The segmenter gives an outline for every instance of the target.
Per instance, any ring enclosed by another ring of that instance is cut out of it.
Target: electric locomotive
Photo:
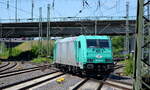
[[[109,36],[88,36],[80,35],[82,36],[72,37],[66,38],[59,40],[56,41],[54,47],[54,63],[56,66],[56,67],[61,69],[65,71],[82,72],[86,72],[86,73],[90,72],[100,74],[107,72],[105,71],[113,70],[113,60],[112,45],[111,40]]]

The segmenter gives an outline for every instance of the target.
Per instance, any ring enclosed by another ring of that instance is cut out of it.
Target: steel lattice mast
[[[137,5],[138,5],[137,12],[137,20],[136,37],[136,44],[135,53],[134,74],[134,90],[146,90],[150,89],[150,60],[149,56],[150,57],[149,51],[150,45],[149,47],[150,43],[150,19],[148,18],[149,14],[148,12],[150,11],[146,12],[148,13],[144,12],[147,7],[148,6],[149,6],[150,1],[148,0],[138,0]]]

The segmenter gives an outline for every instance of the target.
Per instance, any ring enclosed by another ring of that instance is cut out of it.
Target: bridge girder
[[[51,22],[51,36],[69,36],[84,35],[93,35],[95,34],[95,30],[94,25],[95,27],[95,21],[66,21],[62,22],[62,21],[60,22]],[[24,23],[1,23],[2,25],[1,29],[2,31],[2,37],[38,37],[39,27],[39,22],[26,22]],[[104,21],[97,21],[97,34],[100,35],[125,35],[125,20],[108,20]],[[130,34],[134,34],[135,32],[135,20],[129,20],[129,26]],[[47,22],[42,22],[43,32],[43,36],[46,36],[47,26]]]

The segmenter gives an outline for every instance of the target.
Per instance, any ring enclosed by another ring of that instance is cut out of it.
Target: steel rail
[[[89,80],[89,78],[85,78],[85,79],[78,83],[77,84],[76,86],[71,89],[73,90],[77,90]]]
[[[41,66],[37,67],[28,68],[20,70],[16,70],[8,72],[0,73],[0,78],[2,78],[10,76],[18,75],[23,73],[32,72],[34,71],[41,70]],[[43,68],[45,66],[44,64]]]
[[[0,78],[4,78],[5,77],[17,75],[29,72],[31,72],[35,71],[40,70],[39,68],[35,68],[35,69],[28,70],[20,71],[8,74],[5,74],[1,75],[0,73]]]
[[[4,72],[0,73],[0,75],[7,74],[11,73],[16,72],[27,70],[38,68],[40,67],[33,67],[31,68],[22,69],[18,70],[14,70],[6,72]]]
[[[127,86],[133,87],[132,86],[132,85],[128,83],[123,82],[114,80],[109,80],[104,82],[103,81],[104,85],[108,85],[114,87],[125,90],[132,90],[132,88],[128,88]],[[126,86],[123,86],[119,85],[120,84],[124,85]],[[119,84],[117,85],[118,84],[114,84],[114,83],[118,83]],[[107,82],[110,81],[111,81],[111,82]],[[112,82],[113,82],[115,82],[113,83]]]
[[[103,88],[104,83],[110,75],[111,74],[104,76],[102,80],[99,80],[100,82],[99,86],[97,90],[101,90],[102,86]]]
[[[0,89],[4,89],[12,87],[26,82],[31,81],[35,79],[41,78],[42,77],[55,73],[59,72],[57,71],[53,71],[55,72],[52,72],[42,75],[31,78],[21,81],[7,85],[3,86],[0,87]],[[25,88],[29,88],[35,85],[31,85],[27,87],[23,87]],[[21,88],[23,89],[21,90],[27,90],[25,89]],[[38,84],[40,84],[39,82]],[[37,86],[37,83],[36,84]]]
[[[26,87],[19,89],[22,90],[28,90],[28,89],[38,85],[48,81],[51,80],[52,80],[61,76],[65,74],[63,73],[58,75],[57,75],[49,78],[45,80],[32,84]]]
[[[0,72],[2,72],[10,69],[18,65],[17,64],[15,61],[14,65],[13,65],[2,70],[0,70]],[[10,65],[10,64],[9,63],[9,65]]]
[[[11,63],[9,62],[7,62],[7,64],[0,66],[0,68],[2,68],[7,66]]]

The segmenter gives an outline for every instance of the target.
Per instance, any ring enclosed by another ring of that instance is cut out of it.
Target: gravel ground
[[[16,70],[17,70],[29,68],[36,67],[36,65],[33,65],[28,62],[23,63],[19,62],[16,62],[19,64],[13,69]]]
[[[107,85],[103,85],[101,89],[102,90],[120,90],[122,89],[117,89],[109,86]]]
[[[21,74],[8,77],[2,78],[0,80],[0,87],[4,86],[15,83],[21,81],[25,80],[38,76],[49,73],[55,70],[46,69],[48,70],[42,71],[40,70],[26,73]]]
[[[30,63],[26,62],[28,63],[21,64],[21,66],[25,69],[26,68],[30,68],[35,67],[37,66]]]
[[[65,80],[62,84],[61,82],[60,84],[55,81],[53,81],[50,83],[42,86],[36,89],[32,89],[35,90],[69,90],[69,87],[73,86],[77,83],[82,80],[80,77],[69,75],[67,75],[63,78],[65,78]]]

